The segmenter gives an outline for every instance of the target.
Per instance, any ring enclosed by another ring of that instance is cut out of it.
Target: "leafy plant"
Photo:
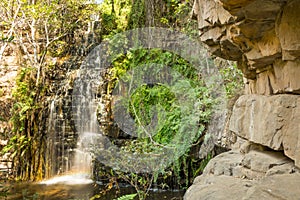
[[[2,97],[3,96],[5,92],[4,93],[3,89],[0,89],[0,97]]]
[[[129,195],[124,195],[116,199],[117,200],[132,200],[138,195],[136,194],[127,194]]]
[[[38,193],[34,193],[33,195],[29,195],[28,192],[28,191],[29,190],[25,189],[23,190],[22,191],[22,200],[35,200],[39,199],[39,197]]]
[[[241,70],[238,69],[236,63],[234,62],[229,61],[225,60],[218,58],[220,59],[216,59],[215,62],[218,68],[223,80],[224,88],[226,92],[226,95],[229,100],[233,98],[237,95],[241,95],[242,92],[244,87],[243,79],[243,75],[241,71]]]
[[[117,176],[126,181],[136,188],[140,200],[145,198],[153,182],[157,181],[159,177],[164,177],[165,181],[168,177],[176,177],[178,184],[182,186],[189,186],[190,176],[195,177],[189,172],[192,160],[189,157],[189,151],[193,142],[197,142],[199,137],[204,134],[205,124],[209,121],[211,112],[211,107],[214,101],[209,94],[209,90],[193,66],[185,60],[179,56],[170,52],[157,49],[141,49],[137,48],[131,50],[115,59],[109,73],[111,82],[108,91],[112,91],[118,80],[124,82],[128,87],[128,91],[133,90],[133,92],[121,99],[121,104],[127,111],[135,121],[138,126],[137,134],[151,136],[147,138],[137,138],[127,142],[121,148],[123,161],[116,158],[115,163],[121,163],[131,159],[126,157],[126,152],[130,152],[134,154],[148,155],[157,154],[164,152],[166,148],[176,149],[174,156],[176,159],[174,163],[166,165],[167,169],[163,168],[158,169],[155,173],[144,175],[137,172],[128,174],[120,172],[115,168]],[[133,78],[127,75],[128,71],[137,74],[141,71],[151,71],[157,75],[156,80],[163,80],[166,75],[174,78],[169,80],[168,84],[164,83],[146,84],[140,79],[138,75]],[[171,70],[164,71],[160,66],[168,66]],[[132,89],[132,85],[137,85],[140,87]],[[133,162],[131,168],[135,168]],[[155,128],[149,130],[149,127]],[[153,121],[156,122],[153,126]]]
[[[9,194],[9,187],[5,186],[0,184],[0,197],[5,198],[3,199],[7,199],[7,198]]]

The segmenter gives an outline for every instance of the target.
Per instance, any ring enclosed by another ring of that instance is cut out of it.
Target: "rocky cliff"
[[[244,74],[245,94],[238,99],[234,106],[229,128],[237,136],[237,141],[230,152],[222,154],[210,161],[203,175],[196,179],[193,186],[188,190],[185,196],[185,200],[204,199],[299,199],[300,193],[295,186],[299,184],[300,178],[298,169],[300,165],[300,144],[299,140],[300,98],[300,25],[298,21],[300,14],[300,1],[296,0],[196,0],[194,7],[195,12],[198,18],[201,41],[206,44],[212,54],[230,60],[237,61],[239,67]]]
[[[15,80],[17,75],[18,67],[18,63],[16,55],[11,54],[10,49],[6,53],[5,57],[3,59],[0,63],[0,119],[0,149],[2,149],[6,144],[7,146],[7,141],[8,133],[11,132],[12,127],[9,121],[12,116],[11,110],[13,105],[12,94],[11,90],[15,84]],[[9,155],[10,154],[6,154],[2,156],[0,163],[0,170],[3,171],[9,169],[10,171],[11,167],[11,162],[7,159]]]

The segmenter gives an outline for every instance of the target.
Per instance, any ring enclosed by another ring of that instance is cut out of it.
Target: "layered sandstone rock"
[[[300,25],[297,20],[300,16],[300,4],[298,0],[221,0],[217,1],[211,0],[198,0],[195,10],[198,17],[200,31],[201,35],[200,39],[208,46],[212,54],[230,60],[238,61],[238,66],[243,72],[247,80],[247,94],[262,94],[267,95],[285,93],[300,94],[300,83],[298,79],[300,72],[299,68],[300,50],[299,42],[300,38]]]
[[[12,91],[15,84],[15,80],[17,75],[18,68],[17,57],[14,55],[8,53],[10,52],[5,52],[7,56],[4,57],[0,62],[0,136],[0,140],[6,139],[1,137],[11,130],[11,126],[9,122],[9,121],[11,117],[11,109],[13,104],[12,95]],[[4,145],[0,143],[0,150]]]
[[[190,187],[185,195],[185,200],[222,199],[299,199],[300,194],[296,185],[300,184],[300,106],[300,25],[299,21],[300,15],[300,0],[197,0],[195,7],[198,18],[201,41],[207,45],[211,53],[219,57],[236,61],[245,78],[245,95],[241,96],[235,103],[230,121],[229,129],[237,136],[237,143],[232,147],[233,151],[221,154],[209,162],[202,175],[196,178],[194,184]]]
[[[297,19],[300,19],[300,1],[294,0],[196,0],[195,10],[198,17],[201,41],[207,45],[211,53],[217,56],[230,60],[236,60],[245,77],[245,90],[247,95],[240,98],[235,105],[231,119],[230,130],[240,137],[256,143],[264,145],[274,150],[283,150],[286,155],[296,161],[296,165],[300,167],[299,155],[300,149],[300,142],[298,145],[298,139],[300,132],[300,126],[298,122],[300,118],[299,104],[300,84],[300,25]],[[277,96],[266,97],[270,95],[275,95]]]
[[[294,95],[283,94],[281,95],[268,96],[258,95],[245,95],[240,97],[237,101],[234,107],[230,122],[230,130],[232,131],[240,137],[255,143],[261,144],[275,150],[283,150],[286,155],[295,161],[297,166],[300,167],[300,140],[299,136],[300,124],[300,96]]]

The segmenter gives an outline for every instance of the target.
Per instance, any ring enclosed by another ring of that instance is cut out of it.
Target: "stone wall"
[[[9,126],[8,121],[10,117],[11,116],[10,111],[12,104],[12,89],[15,84],[15,79],[17,75],[18,67],[18,65],[17,60],[15,55],[10,55],[5,57],[4,57],[2,61],[0,63],[0,108],[1,106],[0,113],[0,133],[3,133],[9,131],[10,127]]]

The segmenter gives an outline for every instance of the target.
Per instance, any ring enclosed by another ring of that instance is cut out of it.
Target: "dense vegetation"
[[[48,105],[45,98],[51,95],[51,84],[48,79],[53,78],[53,70],[61,69],[62,63],[74,56],[85,56],[94,46],[116,34],[128,30],[144,27],[162,27],[183,32],[191,37],[197,36],[197,23],[192,14],[193,1],[165,0],[106,0],[100,5],[82,0],[45,1],[5,0],[0,3],[0,11],[3,18],[1,25],[0,36],[4,45],[0,50],[0,60],[6,47],[12,44],[18,51],[20,68],[13,94],[13,104],[10,122],[13,128],[11,133],[5,133],[10,139],[8,145],[2,150],[2,154],[10,152],[13,162],[14,178],[24,180],[39,180],[50,175],[48,159],[44,154],[48,154],[46,129],[44,121]],[[147,49],[135,48],[115,58],[109,69],[110,93],[120,80],[126,80],[125,73],[139,66],[150,67],[152,63],[163,66],[168,66],[183,77],[184,81],[178,82],[171,87],[165,84],[143,85],[135,90],[129,97],[122,99],[122,104],[127,110],[138,125],[138,133],[143,135],[154,117],[157,117],[157,126],[153,137],[143,138],[134,138],[121,147],[124,152],[160,152],[164,147],[180,146],[184,140],[185,132],[190,124],[198,124],[195,130],[193,144],[188,143],[183,146],[182,152],[176,161],[164,169],[151,174],[142,174],[137,172],[127,173],[117,170],[104,174],[110,178],[112,184],[119,180],[125,180],[134,186],[140,199],[144,199],[152,184],[156,182],[162,187],[173,187],[167,184],[167,180],[175,180],[173,184],[180,188],[186,188],[196,176],[201,173],[210,156],[202,160],[195,155],[204,139],[206,125],[209,121],[212,111],[212,107],[217,101],[209,94],[211,92],[193,65],[178,55],[159,49]],[[220,71],[226,81],[224,87],[228,98],[232,98],[241,86],[241,74],[231,64],[229,68],[221,68]],[[176,92],[197,99],[198,105],[194,111],[185,110],[178,104]],[[78,46],[83,45],[81,40],[77,40],[83,35],[92,32],[97,35],[96,39],[81,52]],[[100,24],[98,28],[90,25],[92,21],[96,21]],[[208,67],[213,64],[213,59],[208,59]],[[52,58],[56,58],[59,61],[54,63]],[[130,195],[127,199],[132,198],[136,195]],[[131,82],[130,77],[126,82]]]
[[[48,176],[49,164],[47,158],[42,155],[47,154],[46,145],[47,135],[45,135],[47,127],[43,121],[47,107],[46,96],[49,95],[49,77],[53,68],[53,62],[50,58],[56,57],[61,59],[71,53],[72,38],[77,30],[83,27],[90,19],[90,15],[99,11],[94,5],[85,3],[85,1],[74,1],[70,0],[60,1],[11,1],[9,0],[0,2],[1,24],[1,36],[3,43],[0,52],[0,60],[9,46],[17,54],[18,62],[20,66],[15,88],[13,91],[13,98],[12,115],[10,121],[13,127],[12,132],[7,134],[10,138],[9,144],[2,150],[3,153],[12,152],[11,157],[13,160],[13,176],[18,179],[38,180]]]

